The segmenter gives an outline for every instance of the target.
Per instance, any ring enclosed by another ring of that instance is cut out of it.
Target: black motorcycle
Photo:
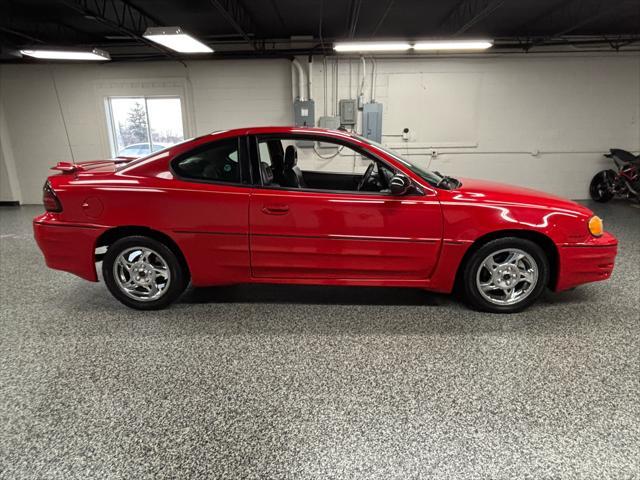
[[[615,197],[629,198],[640,202],[640,155],[637,156],[627,151],[620,149],[610,149],[610,153],[604,155],[612,159],[616,166],[616,170],[610,169],[598,172],[593,178],[590,184],[590,194],[593,200],[600,202],[606,202]]]

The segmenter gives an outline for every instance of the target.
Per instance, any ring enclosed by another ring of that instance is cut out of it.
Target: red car
[[[536,300],[547,286],[558,292],[588,282],[606,279],[611,275],[617,250],[617,239],[603,230],[602,221],[583,205],[539,192],[481,180],[451,178],[428,170],[419,161],[406,159],[376,143],[351,133],[310,128],[264,127],[223,131],[193,139],[130,162],[105,161],[57,165],[60,174],[49,177],[43,189],[46,212],[34,219],[34,234],[49,267],[69,272],[91,281],[98,281],[96,262],[102,261],[103,278],[112,294],[123,303],[137,309],[160,309],[179,298],[189,283],[195,286],[265,283],[412,287],[448,293],[458,286],[472,306],[486,312],[519,312]],[[307,169],[297,167],[298,155]]]

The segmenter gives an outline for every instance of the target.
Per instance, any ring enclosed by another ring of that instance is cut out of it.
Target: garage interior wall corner
[[[0,202],[18,202],[22,203],[22,198],[20,186],[16,172],[15,161],[7,126],[7,120],[1,94],[0,97]],[[1,76],[0,78],[0,94],[2,90]]]

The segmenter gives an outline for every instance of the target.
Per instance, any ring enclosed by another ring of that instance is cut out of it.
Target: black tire
[[[496,313],[514,313],[524,310],[532,304],[540,297],[548,283],[550,274],[549,261],[546,254],[540,246],[534,242],[529,240],[515,237],[506,237],[490,241],[473,252],[466,262],[462,272],[461,282],[464,298],[472,308],[482,311]],[[484,260],[490,255],[506,249],[517,249],[531,256],[535,262],[538,271],[536,283],[531,288],[526,297],[516,303],[505,305],[498,305],[487,300],[480,291],[476,281],[479,269]]]
[[[610,188],[611,185],[615,176],[615,172],[611,170],[603,170],[596,174],[591,181],[589,190],[591,198],[596,202],[605,203],[612,199],[614,195]]]
[[[120,239],[110,245],[103,259],[102,271],[104,280],[111,294],[122,303],[129,307],[140,310],[156,310],[164,308],[179,298],[184,291],[188,283],[188,275],[175,253],[162,242],[146,236],[128,236]],[[128,249],[137,247],[145,248],[153,250],[165,261],[170,273],[170,282],[160,297],[152,300],[137,300],[127,295],[120,287],[114,275],[114,264],[121,253]]]

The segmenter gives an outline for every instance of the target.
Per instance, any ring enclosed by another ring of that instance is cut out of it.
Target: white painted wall
[[[185,136],[190,137],[221,129],[248,125],[289,124],[291,120],[291,93],[289,61],[285,60],[255,61],[229,61],[191,62],[188,69],[179,63],[161,62],[130,64],[74,65],[0,65],[0,106],[6,114],[8,129],[24,203],[41,203],[41,189],[50,167],[59,161],[71,160],[71,151],[76,161],[111,157],[104,102],[105,97],[111,95],[141,95],[176,94],[182,97],[185,110]],[[61,114],[54,88],[54,78],[69,133],[70,146],[67,141]]]
[[[13,201],[13,193],[9,182],[7,170],[3,152],[0,146],[0,201]]]
[[[610,167],[610,161],[601,155],[612,147],[640,151],[640,55],[573,56],[564,54],[559,56],[527,56],[377,60],[376,100],[384,104],[383,143],[391,145],[403,155],[450,175],[490,179],[534,188],[576,199],[588,198],[588,185],[595,171]],[[338,98],[356,97],[361,79],[361,60],[340,59],[338,66]],[[322,62],[316,62],[313,86],[317,116],[325,115],[323,95],[324,68]],[[332,115],[336,110],[332,79],[333,59],[327,64],[329,101],[326,114]],[[371,89],[371,61],[366,66],[365,98],[369,102]],[[410,140],[405,142],[400,136],[404,127],[410,128]]]
[[[22,198],[19,183],[17,176],[14,159],[9,136],[7,122],[5,113],[0,102],[0,202],[15,201],[21,202]],[[2,83],[0,80],[0,93],[2,90]]]
[[[534,56],[386,59],[377,61],[376,99],[384,104],[383,133],[398,136],[402,127],[411,128],[409,143],[391,135],[384,138],[385,143],[399,145],[398,151],[451,175],[487,178],[545,190],[572,198],[587,198],[589,181],[594,172],[608,164],[601,154],[610,147],[640,150],[640,55],[572,56],[565,54],[558,56]],[[253,125],[283,125],[291,122],[291,62],[284,60],[190,61],[187,68],[178,63],[160,62],[90,65],[0,65],[0,108],[6,119],[6,131],[0,140],[10,144],[18,184],[11,196],[22,194],[23,203],[40,203],[42,185],[52,164],[73,157],[78,161],[110,157],[110,151],[103,97],[111,95],[180,95],[183,99],[186,136],[200,135],[213,130]],[[359,60],[342,59],[338,71],[338,97],[355,97],[359,84]],[[323,61],[315,58],[313,90],[317,117],[323,115]],[[69,146],[55,93],[54,78],[69,133]],[[327,83],[329,114],[334,101],[331,75]],[[369,100],[371,73],[369,62],[365,89]]]

